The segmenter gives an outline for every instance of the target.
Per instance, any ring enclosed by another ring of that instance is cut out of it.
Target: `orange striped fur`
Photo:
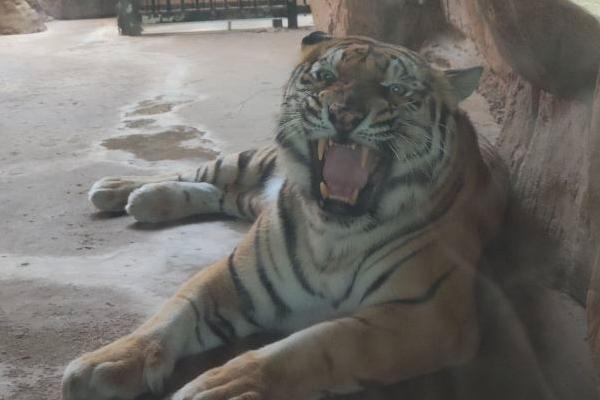
[[[417,54],[403,48],[360,37],[334,39],[320,32],[304,38],[302,60],[293,72],[284,92],[275,146],[222,157],[189,173],[147,178],[130,177],[106,178],[93,185],[90,200],[101,209],[127,209],[137,220],[156,222],[205,213],[221,213],[255,221],[247,235],[228,257],[200,271],[171,298],[156,315],[130,335],[70,363],[65,372],[63,386],[64,400],[131,399],[145,392],[160,393],[178,358],[199,353],[254,333],[277,330],[287,335],[282,340],[243,354],[189,382],[174,395],[173,399],[234,400],[308,400],[357,391],[367,386],[396,382],[467,361],[477,352],[479,337],[474,301],[474,277],[483,249],[502,224],[507,188],[506,173],[492,147],[478,136],[458,103],[475,89],[479,70],[439,72],[431,67]],[[352,195],[336,195],[336,181],[325,172],[335,154],[357,154],[361,154],[361,168],[349,161],[348,168],[369,172],[366,183],[355,179]],[[263,194],[275,176],[281,179],[280,189],[272,199]]]

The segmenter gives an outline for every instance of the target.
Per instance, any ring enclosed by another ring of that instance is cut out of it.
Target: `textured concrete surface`
[[[0,38],[0,399],[59,399],[59,379],[65,363],[83,351],[91,350],[132,330],[200,266],[213,262],[233,247],[247,227],[242,223],[230,222],[191,223],[154,229],[134,224],[132,218],[97,215],[87,201],[86,192],[94,180],[107,175],[146,174],[188,168],[218,152],[238,150],[265,143],[270,137],[281,89],[295,61],[303,31],[165,35],[133,38],[119,36],[113,19],[49,23],[47,33]]]
[[[132,223],[131,217],[96,214],[87,201],[86,192],[95,180],[106,175],[151,174],[188,168],[214,155],[264,144],[270,140],[281,89],[297,56],[299,44],[306,31],[161,34],[131,38],[117,36],[114,20],[51,22],[46,33],[0,38],[0,400],[59,399],[59,381],[64,365],[78,354],[94,349],[132,330],[197,269],[228,253],[248,226],[234,221],[192,221],[155,228]],[[529,346],[501,345],[521,326],[504,315],[514,311],[498,312],[498,325],[488,322],[485,327],[501,338],[486,346],[495,352],[495,361],[484,351],[480,361],[465,369],[470,380],[479,382],[483,395],[475,398],[516,398],[497,390],[535,379],[551,381],[573,396],[560,398],[588,399],[590,390],[589,361],[586,357],[583,309],[553,294],[530,300],[540,303],[540,315],[567,303],[569,315],[539,322],[539,332],[557,332],[540,344],[561,351],[548,352],[553,357],[535,361],[549,366],[545,379],[530,376],[537,367],[520,361],[519,354],[529,352]],[[430,60],[441,67],[473,66],[481,62],[471,44],[440,40],[424,50]],[[478,129],[494,139],[500,131],[483,96],[477,94],[464,103]],[[408,398],[450,398],[447,388],[437,397],[430,393],[435,387],[426,379],[414,388],[408,384]],[[401,398],[382,388],[382,397],[355,397],[383,399]],[[564,370],[582,377],[572,380]]]

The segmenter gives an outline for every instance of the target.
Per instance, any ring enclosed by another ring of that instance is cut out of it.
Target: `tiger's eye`
[[[337,78],[334,73],[328,70],[319,70],[316,75],[317,75],[317,79],[326,83],[330,83],[334,82]]]
[[[388,91],[392,94],[397,95],[401,95],[404,93],[404,89],[401,85],[397,84],[393,84],[388,86]]]

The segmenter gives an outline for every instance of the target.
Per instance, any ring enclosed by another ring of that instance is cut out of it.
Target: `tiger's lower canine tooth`
[[[330,194],[326,184],[323,182],[321,182],[320,185],[320,192],[323,199],[328,199],[330,196]]]
[[[327,141],[324,139],[319,139],[318,142],[318,160],[321,161],[323,160],[324,155],[327,145]]]
[[[363,146],[361,148],[361,166],[362,168],[366,168],[369,156],[369,150],[367,147]]]

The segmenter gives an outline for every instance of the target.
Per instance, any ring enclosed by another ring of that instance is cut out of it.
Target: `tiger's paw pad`
[[[144,185],[130,194],[125,208],[128,214],[134,217],[137,221],[147,223],[157,223],[176,220],[190,216],[195,215],[219,212],[219,201],[222,195],[221,191],[214,185],[207,183],[173,182],[164,182]]]
[[[273,398],[267,392],[267,388],[271,389],[266,379],[264,363],[253,357],[246,354],[232,360],[223,366],[208,371],[186,385],[173,395],[172,400],[219,400],[223,399],[234,400],[268,400]]]
[[[108,211],[112,212],[123,211],[127,203],[127,199],[131,192],[140,187],[146,182],[130,177],[105,177],[94,183],[88,193],[88,197],[91,203],[100,211]]]

